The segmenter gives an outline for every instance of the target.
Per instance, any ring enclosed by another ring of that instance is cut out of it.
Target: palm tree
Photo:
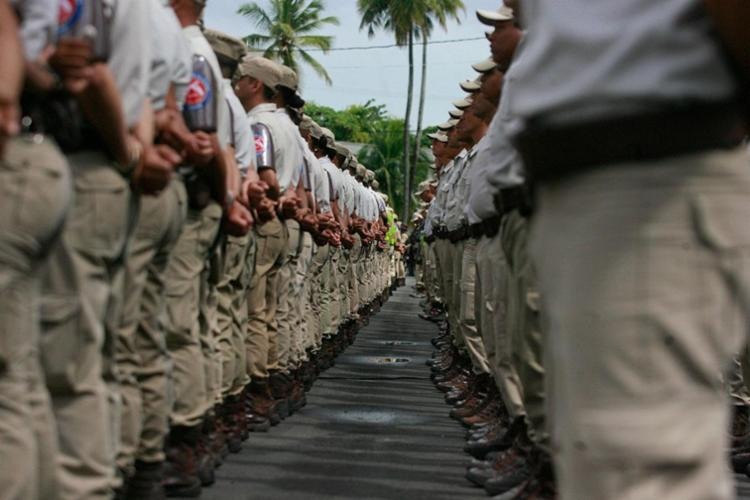
[[[373,124],[372,139],[358,154],[359,160],[370,169],[374,171],[378,180],[381,184],[381,188],[389,197],[391,205],[397,210],[403,207],[404,200],[407,196],[403,188],[404,177],[401,172],[401,163],[403,155],[402,146],[402,136],[404,124],[401,120],[393,119],[382,119]]]
[[[360,29],[367,28],[369,37],[374,36],[376,30],[380,29],[391,32],[395,38],[396,44],[402,47],[407,45],[409,64],[407,98],[403,136],[403,155],[402,160],[404,171],[404,187],[405,193],[403,217],[406,221],[410,213],[410,197],[411,187],[410,182],[412,178],[409,153],[410,135],[409,127],[413,100],[414,64],[413,46],[418,26],[425,21],[430,0],[358,0],[358,9],[362,17]]]
[[[409,71],[408,78],[407,98],[403,136],[404,200],[403,220],[409,220],[411,193],[415,177],[415,165],[419,156],[419,149],[426,83],[427,44],[435,22],[445,28],[449,17],[458,18],[458,11],[464,8],[462,0],[358,0],[358,9],[362,17],[360,29],[367,28],[369,36],[373,36],[376,30],[380,29],[391,32],[394,36],[397,45],[408,48]],[[414,153],[410,155],[410,125],[413,100],[414,74],[414,40],[421,38],[423,43],[422,64],[422,85],[418,123],[418,134],[415,142]]]
[[[238,8],[238,13],[254,22],[260,33],[246,36],[244,40],[249,47],[262,49],[265,57],[276,60],[293,69],[299,73],[299,58],[303,61],[331,86],[332,81],[327,71],[306,49],[312,48],[321,50],[326,53],[331,49],[333,37],[314,34],[326,25],[339,25],[339,20],[334,16],[321,17],[325,7],[323,0],[270,0],[270,8],[266,10],[256,3],[246,3]]]
[[[451,17],[458,23],[460,23],[459,11],[463,11],[465,7],[462,0],[429,0],[428,13],[427,17],[421,25],[420,33],[422,41],[422,64],[420,97],[416,132],[414,145],[411,160],[411,165],[416,165],[419,158],[421,143],[422,130],[426,92],[427,68],[427,54],[428,42],[431,36],[433,27],[436,22],[439,25],[446,31],[447,27],[448,18]],[[409,183],[410,187],[415,185],[416,168],[412,168],[410,173],[411,177]]]

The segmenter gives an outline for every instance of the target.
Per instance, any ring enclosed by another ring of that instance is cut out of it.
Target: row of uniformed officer
[[[385,237],[395,226],[373,175],[332,134],[303,115],[295,71],[246,51],[243,42],[200,26],[204,0],[0,0],[0,41],[4,72],[0,77],[0,172],[5,212],[0,248],[0,486],[0,499],[157,499],[166,496],[198,496],[227,452],[237,452],[250,431],[263,431],[300,409],[315,378],[352,341],[357,330],[388,296],[396,241]]]
[[[450,415],[472,429],[465,449],[477,459],[467,469],[467,478],[502,498],[627,499],[631,498],[732,499],[734,492],[728,466],[729,383],[737,401],[743,380],[734,359],[746,361],[747,279],[743,263],[747,231],[739,223],[746,215],[749,172],[742,113],[740,64],[728,64],[719,24],[698,0],[674,0],[658,3],[636,0],[595,7],[580,1],[562,3],[526,0],[477,13],[479,20],[490,27],[491,62],[474,65],[481,78],[460,85],[472,95],[457,102],[441,132],[433,134],[437,181],[422,186],[423,260],[426,319],[444,321],[433,368],[437,385],[457,407]],[[734,468],[739,473],[748,465],[747,423],[735,419]],[[492,118],[475,127],[488,101],[499,104]],[[494,99],[493,78],[502,78],[498,103]]]

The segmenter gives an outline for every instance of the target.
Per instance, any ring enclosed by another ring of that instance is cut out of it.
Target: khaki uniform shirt
[[[149,7],[151,46],[151,64],[148,93],[153,109],[157,111],[164,108],[166,96],[170,86],[174,86],[177,103],[183,105],[192,74],[192,55],[190,47],[182,32],[180,25],[172,9],[165,7],[157,0],[147,0]]]

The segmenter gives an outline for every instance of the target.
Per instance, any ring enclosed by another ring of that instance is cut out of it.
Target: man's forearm
[[[278,200],[280,195],[278,181],[275,170],[268,168],[270,169],[263,169],[258,172],[259,178],[268,185],[268,191],[267,193],[269,198],[275,201]]]
[[[0,48],[3,54],[3,62],[2,75],[0,75],[0,102],[12,102],[17,100],[20,93],[24,74],[24,64],[23,49],[18,34],[18,26],[15,15],[7,0],[0,0]]]
[[[151,101],[148,99],[144,101],[143,108],[139,121],[133,130],[134,134],[143,145],[153,145],[156,132],[156,124]]]
[[[124,111],[121,101],[120,94],[113,76],[110,70],[105,64],[99,63],[94,66],[93,77],[88,85],[82,93],[78,95],[78,101],[85,116],[99,133],[113,157],[119,162],[125,164],[130,162],[127,136],[128,132],[125,121]]]

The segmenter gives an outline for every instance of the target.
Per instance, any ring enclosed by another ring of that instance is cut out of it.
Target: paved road
[[[449,409],[429,380],[429,369],[423,364],[433,350],[429,342],[435,333],[434,326],[417,318],[417,300],[408,296],[412,289],[409,285],[397,291],[382,310],[358,336],[357,340],[317,382],[308,396],[308,405],[300,412],[266,434],[253,434],[240,454],[231,456],[217,472],[217,483],[204,491],[202,498],[209,500],[322,499],[404,499],[457,500],[486,498],[483,491],[471,487],[463,477],[466,457],[462,452],[464,430],[447,416]]]
[[[432,349],[429,340],[435,333],[435,326],[417,318],[417,300],[408,295],[413,289],[408,285],[396,292],[384,308],[359,335],[355,344],[337,360],[336,366],[322,376],[308,395],[308,405],[300,412],[266,434],[253,434],[241,453],[230,457],[217,473],[217,483],[204,491],[202,498],[208,500],[273,500],[360,499],[377,500],[404,499],[455,500],[487,498],[482,490],[471,487],[462,476],[467,459],[462,452],[464,430],[447,416],[448,408],[429,380],[429,370],[424,364]],[[750,500],[750,481],[738,475],[740,500]]]

